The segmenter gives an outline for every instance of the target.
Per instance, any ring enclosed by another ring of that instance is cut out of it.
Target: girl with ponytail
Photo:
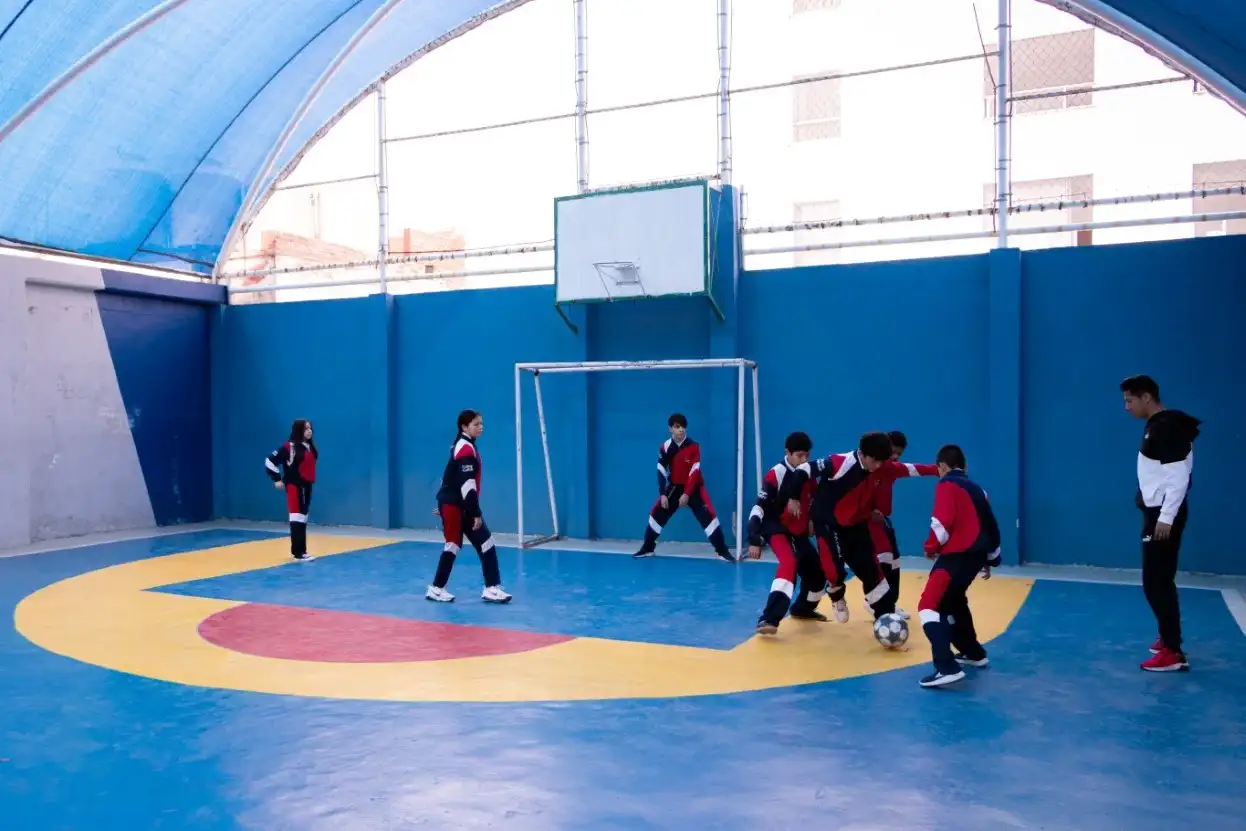
[[[437,495],[437,507],[433,513],[440,515],[445,543],[433,582],[427,588],[426,599],[437,602],[451,602],[456,598],[445,589],[464,538],[471,542],[478,553],[482,567],[484,582],[482,601],[494,603],[508,603],[513,597],[503,590],[496,550],[488,528],[484,522],[480,507],[481,460],[475,445],[483,430],[482,416],[476,410],[466,409],[458,415],[456,435]]]
[[[316,559],[307,552],[306,525],[316,474],[318,449],[313,439],[312,423],[305,419],[295,419],[292,425],[289,439],[269,455],[265,463],[266,473],[273,482],[276,489],[285,491],[289,516],[291,547],[291,553],[295,560],[308,561]]]

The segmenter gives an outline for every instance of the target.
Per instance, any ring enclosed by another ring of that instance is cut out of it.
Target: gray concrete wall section
[[[0,268],[0,549],[30,543],[30,496],[29,463],[22,392],[25,358],[25,286],[23,280],[11,278],[7,269]]]
[[[5,417],[3,378],[16,373],[18,396],[16,411],[18,455],[25,459],[25,500],[0,506],[6,516],[0,529],[9,529],[21,514],[27,543],[99,532],[155,527],[155,521],[94,294],[104,286],[99,269],[35,259],[0,255],[0,282],[23,291],[16,329],[21,330],[18,354],[10,353],[15,336],[0,333],[0,344],[7,345],[0,367],[0,425]],[[1,481],[2,494],[21,489],[22,473]],[[0,301],[0,311],[12,304]]]

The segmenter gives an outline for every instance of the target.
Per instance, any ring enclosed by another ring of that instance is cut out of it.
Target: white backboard
[[[691,181],[564,197],[555,200],[555,269],[556,303],[608,301],[627,298],[706,294],[709,289],[709,184],[705,181]]]

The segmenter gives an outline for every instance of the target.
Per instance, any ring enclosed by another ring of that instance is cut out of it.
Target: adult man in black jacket
[[[1127,411],[1134,417],[1147,420],[1137,459],[1138,486],[1135,502],[1143,514],[1142,543],[1144,592],[1158,623],[1159,638],[1151,648],[1152,657],[1140,665],[1146,671],[1181,671],[1189,668],[1183,651],[1178,593],[1175,580],[1181,540],[1188,517],[1188,500],[1193,464],[1193,443],[1199,434],[1201,421],[1179,410],[1166,408],[1161,401],[1158,383],[1148,376],[1138,375],[1125,379],[1120,385]]]

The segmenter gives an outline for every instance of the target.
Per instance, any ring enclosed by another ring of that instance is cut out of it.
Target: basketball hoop
[[[616,288],[624,286],[639,286],[642,292],[645,290],[640,278],[640,268],[639,263],[632,261],[609,261],[605,262],[594,262],[593,264],[603,288],[608,296],[613,297],[606,280],[613,283]]]

